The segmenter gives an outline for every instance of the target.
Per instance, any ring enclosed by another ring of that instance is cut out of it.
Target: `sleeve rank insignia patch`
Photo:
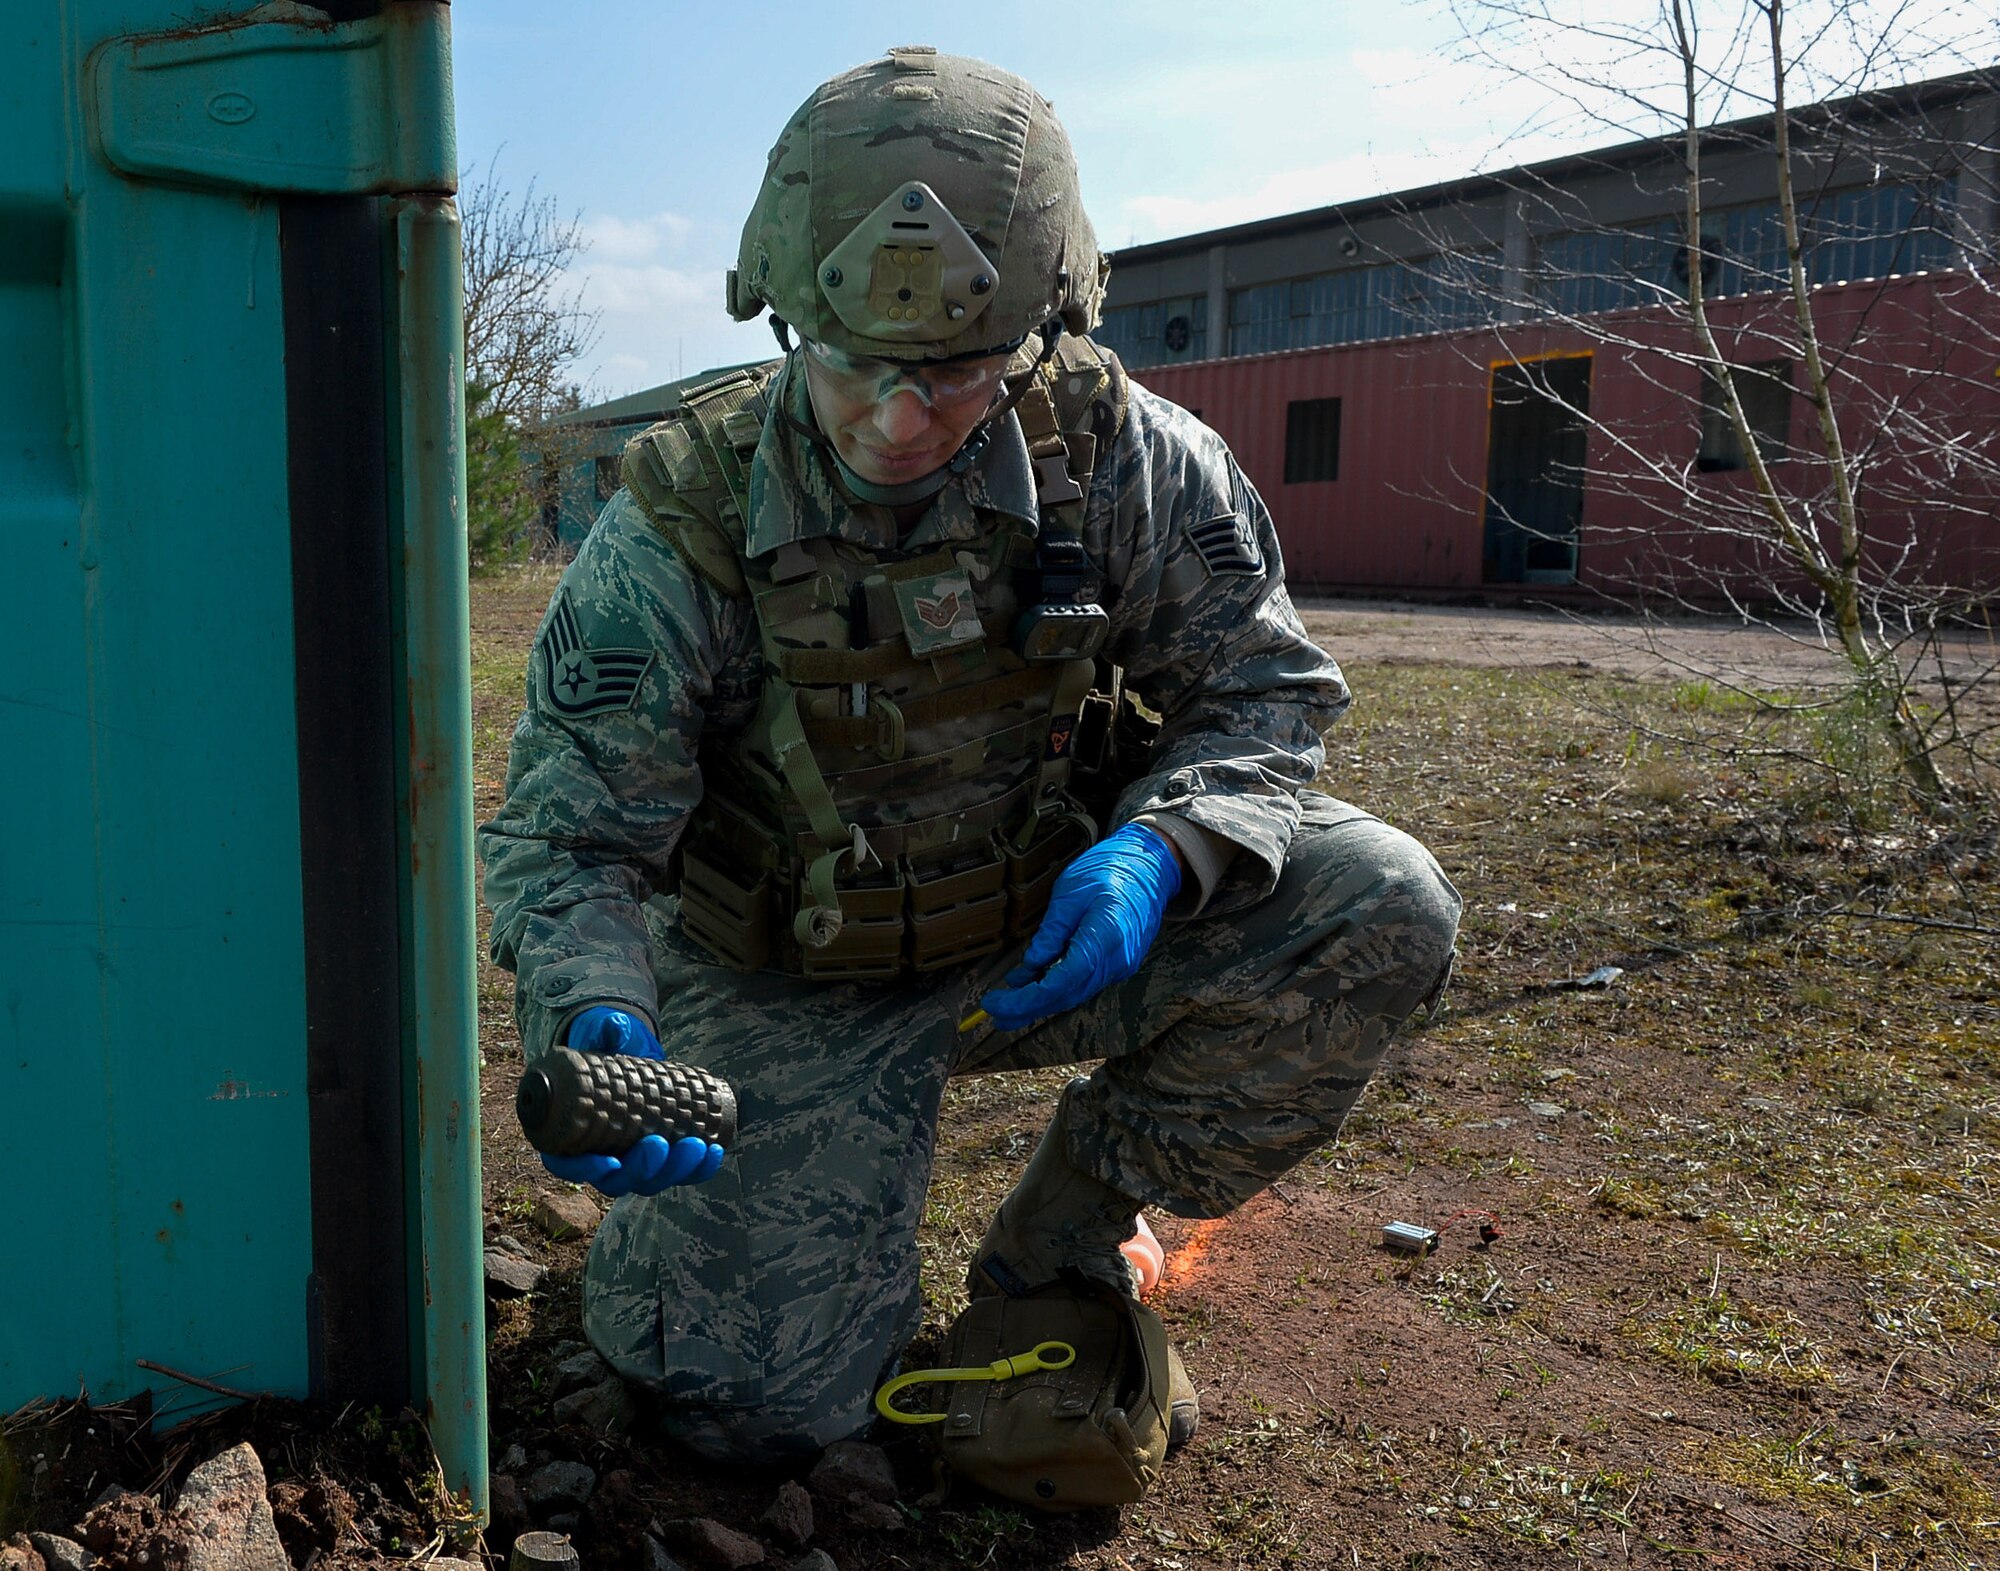
[[[1234,512],[1193,524],[1188,530],[1189,538],[1212,574],[1258,575],[1264,571],[1261,552],[1248,519]]]
[[[572,720],[632,707],[640,684],[656,658],[654,651],[633,649],[590,649],[585,647],[566,592],[559,597],[541,639],[544,697],[556,713]]]

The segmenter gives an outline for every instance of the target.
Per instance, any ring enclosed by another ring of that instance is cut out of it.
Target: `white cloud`
[[[631,220],[614,214],[593,215],[585,219],[582,226],[591,257],[610,262],[644,261],[665,249],[670,251],[686,244],[698,228],[694,220],[673,212],[662,212]]]
[[[735,237],[674,212],[638,215],[594,213],[583,226],[590,246],[571,273],[585,306],[598,314],[598,341],[590,359],[578,368],[592,400],[617,397],[712,367],[757,359],[772,351],[769,330],[762,323],[738,324],[729,318],[723,304],[723,274],[734,258]]]

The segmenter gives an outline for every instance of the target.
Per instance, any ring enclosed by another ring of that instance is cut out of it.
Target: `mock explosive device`
[[[647,1134],[658,1135],[671,1142],[685,1135],[727,1147],[734,1144],[737,1115],[735,1092],[725,1081],[693,1065],[606,1052],[581,1053],[566,1047],[557,1047],[522,1076],[517,1094],[516,1113],[529,1141],[548,1155],[621,1154]]]

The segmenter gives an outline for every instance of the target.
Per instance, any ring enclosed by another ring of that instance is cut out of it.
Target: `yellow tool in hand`
[[[976,1008],[973,1012],[963,1019],[958,1026],[958,1033],[963,1034],[989,1022],[991,1017],[984,1008]]]
[[[1041,1343],[1029,1352],[1000,1359],[986,1366],[927,1369],[903,1374],[884,1384],[875,1394],[874,1405],[881,1415],[892,1422],[916,1425],[944,1422],[946,1413],[913,1414],[893,1407],[893,1397],[911,1385],[950,1381],[1006,1380],[1042,1371],[1064,1369],[1075,1361],[1076,1351],[1070,1344],[1054,1340]]]

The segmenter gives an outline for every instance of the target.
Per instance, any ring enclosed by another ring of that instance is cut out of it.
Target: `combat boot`
[[[1017,1298],[1056,1280],[1068,1268],[1129,1297],[1138,1297],[1138,1273],[1119,1247],[1136,1232],[1139,1202],[1075,1166],[1069,1158],[1064,1098],[1022,1176],[1005,1199],[973,1257],[967,1283],[969,1297],[1003,1293]]]
[[[1167,1447],[1170,1452],[1184,1445],[1193,1438],[1199,1423],[1198,1395],[1177,1349],[1170,1342],[1167,1347],[1169,1374],[1169,1421]]]
[[[967,1283],[969,1297],[1023,1296],[1073,1270],[1136,1301],[1139,1295],[1139,1267],[1120,1247],[1138,1231],[1140,1207],[1136,1200],[1075,1166],[1069,1158],[1066,1093],[1021,1178],[1003,1201],[973,1257]],[[1198,1396],[1177,1349],[1168,1344],[1168,1449],[1178,1449],[1194,1436],[1199,1422]]]

